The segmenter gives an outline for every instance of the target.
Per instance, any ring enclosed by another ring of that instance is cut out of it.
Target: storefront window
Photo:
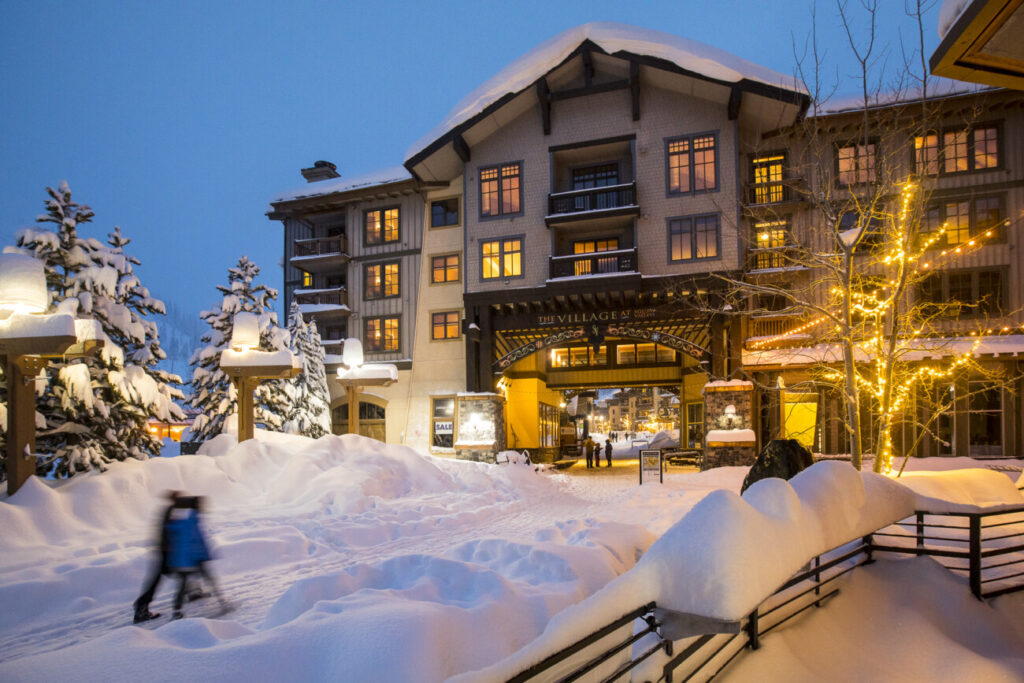
[[[700,448],[703,446],[704,430],[704,405],[700,402],[688,403],[686,412],[687,418],[687,448]]]
[[[431,429],[432,439],[431,446],[436,449],[449,449],[453,448],[455,401],[454,397],[432,398],[432,422]]]
[[[556,407],[543,403],[539,403],[539,446],[542,448],[554,448],[558,446],[559,430],[559,412]]]

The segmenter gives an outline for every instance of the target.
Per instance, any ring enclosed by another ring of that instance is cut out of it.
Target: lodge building
[[[528,53],[462,100],[443,122],[409,149],[403,166],[346,179],[327,161],[302,170],[308,184],[273,198],[268,216],[284,225],[285,301],[297,301],[306,317],[316,320],[334,369],[343,337],[361,337],[369,360],[395,363],[399,382],[360,394],[361,432],[442,455],[456,452],[452,431],[462,399],[496,393],[503,399],[502,442],[555,458],[566,396],[599,388],[656,388],[678,408],[675,423],[687,443],[699,443],[713,416],[705,414],[703,388],[710,379],[754,379],[750,421],[761,442],[785,431],[822,452],[845,452],[837,397],[812,388],[807,349],[815,348],[818,329],[792,334],[809,323],[770,298],[754,296],[733,306],[719,275],[799,286],[814,275],[786,258],[793,243],[817,237],[821,218],[808,195],[840,180],[847,193],[884,158],[888,172],[904,171],[932,178],[935,220],[955,223],[948,244],[999,224],[1000,236],[936,279],[930,295],[986,301],[985,322],[1015,329],[1024,303],[1019,225],[1011,220],[1024,211],[1024,98],[1015,91],[990,91],[941,98],[943,128],[915,139],[850,141],[856,114],[816,112],[814,118],[835,136],[834,157],[823,174],[801,136],[811,99],[792,79],[691,40],[621,25],[589,24],[562,33]],[[914,440],[920,453],[1018,454],[1021,448],[1020,368],[1012,334],[1003,334],[989,362],[1006,381],[970,394],[972,378],[957,378],[958,396],[939,437]],[[332,387],[333,429],[347,432],[347,396]],[[914,117],[910,109],[894,102],[875,114]]]

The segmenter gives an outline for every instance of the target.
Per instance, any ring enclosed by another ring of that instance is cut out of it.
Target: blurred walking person
[[[149,611],[149,606],[153,599],[162,576],[169,573],[168,563],[169,541],[168,524],[174,511],[181,500],[181,493],[177,491],[169,491],[166,495],[169,504],[163,513],[158,531],[158,557],[144,585],[143,591],[134,603],[134,623],[138,623],[156,618],[160,614]]]

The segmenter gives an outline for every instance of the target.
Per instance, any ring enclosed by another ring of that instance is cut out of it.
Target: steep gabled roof
[[[526,88],[570,57],[584,42],[589,41],[609,55],[638,56],[660,61],[676,67],[680,72],[722,84],[741,84],[763,93],[772,92],[789,99],[806,98],[808,91],[792,76],[773,71],[706,44],[659,31],[615,23],[597,22],[582,25],[563,32],[534,48],[512,63],[463,98],[438,125],[408,148],[405,157],[406,168],[411,168],[419,159],[443,144],[461,128]]]

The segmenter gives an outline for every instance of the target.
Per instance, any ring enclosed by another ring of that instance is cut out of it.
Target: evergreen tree
[[[261,269],[244,255],[236,265],[228,269],[228,286],[216,286],[224,298],[212,309],[201,312],[199,317],[212,328],[200,338],[205,345],[195,350],[190,360],[193,367],[192,394],[186,403],[200,412],[192,425],[192,441],[205,441],[223,432],[227,418],[237,412],[237,394],[230,377],[220,369],[220,354],[230,346],[233,330],[234,315],[240,312],[250,312],[258,315],[260,328],[260,350],[273,351],[288,348],[287,332],[278,325],[276,313],[272,309],[272,302],[277,298],[277,290],[254,282]],[[271,429],[280,429],[284,410],[272,395],[262,388],[256,392],[255,422]]]
[[[161,357],[156,323],[146,316],[163,313],[163,303],[151,297],[132,271],[139,261],[123,252],[128,241],[116,227],[108,245],[78,236],[78,226],[91,222],[93,211],[74,202],[66,182],[56,190],[48,187],[47,213],[37,218],[40,227],[25,229],[17,235],[18,247],[43,261],[51,297],[50,313],[65,313],[99,322],[104,348],[98,356],[49,363],[45,385],[37,383],[37,451],[52,455],[38,472],[66,476],[130,457],[142,459],[160,453],[160,442],[147,433],[146,422],[149,418],[180,419],[183,414],[173,400],[183,395],[171,385],[178,379],[154,368]]]
[[[302,373],[290,380],[282,380],[286,385],[290,403],[283,426],[283,431],[318,438],[330,432],[329,395],[324,360],[325,354],[315,321],[307,325],[304,320],[299,305],[292,301],[288,328],[291,341],[290,349],[301,361]]]

